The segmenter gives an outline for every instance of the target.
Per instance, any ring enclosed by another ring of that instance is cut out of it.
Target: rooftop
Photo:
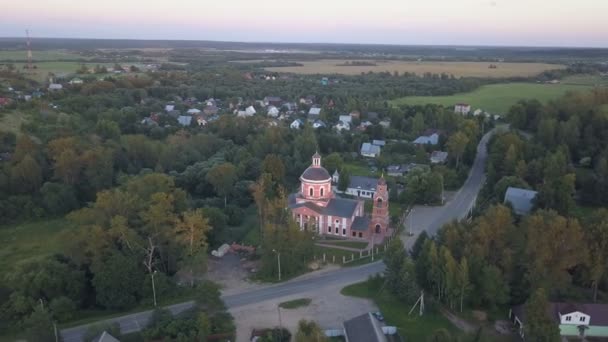
[[[592,304],[576,303],[552,302],[547,309],[547,314],[558,323],[560,319],[560,315],[568,314],[574,312],[580,312],[590,316],[590,320],[589,325],[598,326],[608,326],[608,304],[598,304],[596,303]],[[512,308],[513,313],[517,316],[522,323],[525,323],[525,305],[519,305]]]
[[[352,342],[376,342],[387,341],[381,329],[369,312],[365,314],[361,315],[344,322],[344,328],[347,341]]]
[[[349,188],[359,189],[369,191],[375,191],[378,183],[378,179],[370,177],[360,176],[351,176],[350,179]]]
[[[327,215],[344,218],[349,218],[353,216],[358,205],[358,201],[349,199],[341,198],[331,198],[327,203],[327,207],[319,206],[312,202],[305,202],[297,203],[296,200],[300,193],[290,194],[289,201],[289,208],[294,209],[304,207],[308,208],[317,213],[323,215]]]
[[[524,215],[530,213],[534,205],[534,200],[537,195],[536,191],[513,187],[509,187],[505,193],[504,202],[505,203],[509,202],[513,208],[516,214],[520,215]]]

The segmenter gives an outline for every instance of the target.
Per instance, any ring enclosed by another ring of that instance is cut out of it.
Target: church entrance
[[[381,227],[378,223],[375,227],[375,233],[379,234],[380,232],[381,234]]]

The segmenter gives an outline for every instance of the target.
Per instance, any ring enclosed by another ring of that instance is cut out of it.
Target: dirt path
[[[473,333],[479,329],[479,326],[477,326],[459,317],[448,310],[444,308],[441,308],[440,311],[444,317],[446,317],[450,322],[463,331],[467,333]]]

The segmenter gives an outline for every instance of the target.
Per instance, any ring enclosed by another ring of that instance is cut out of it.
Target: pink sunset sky
[[[370,1],[348,0],[177,0],[170,1],[138,0],[46,0],[26,1],[0,0],[0,37],[23,36],[26,28],[37,37],[160,39],[211,40],[262,42],[308,42],[448,45],[574,46],[608,47],[608,0],[378,0]]]

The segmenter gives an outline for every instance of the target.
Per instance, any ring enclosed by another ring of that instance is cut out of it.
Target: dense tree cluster
[[[419,238],[413,249],[412,256],[415,260],[418,283],[440,300],[454,308],[457,302],[490,309],[505,305],[523,303],[536,289],[543,288],[553,300],[566,300],[579,297],[585,286],[594,290],[589,300],[596,300],[600,289],[606,290],[608,270],[606,249],[600,249],[608,245],[608,213],[604,211],[581,223],[576,219],[564,217],[552,210],[540,210],[522,220],[516,220],[508,207],[497,205],[491,207],[483,214],[470,223],[452,223],[443,227],[435,238],[431,239],[424,235]]]
[[[488,167],[490,184],[504,182],[499,190],[509,183],[525,185],[540,191],[538,206],[546,208],[552,208],[563,214],[570,214],[575,204],[574,198],[578,197],[581,203],[587,205],[604,205],[608,203],[605,195],[608,185],[608,161],[606,146],[608,146],[608,122],[606,118],[608,99],[607,89],[598,88],[586,93],[571,93],[544,106],[536,101],[524,101],[511,108],[508,117],[513,127],[533,134],[530,139],[524,134],[511,133],[497,137],[491,148],[492,160]]]

